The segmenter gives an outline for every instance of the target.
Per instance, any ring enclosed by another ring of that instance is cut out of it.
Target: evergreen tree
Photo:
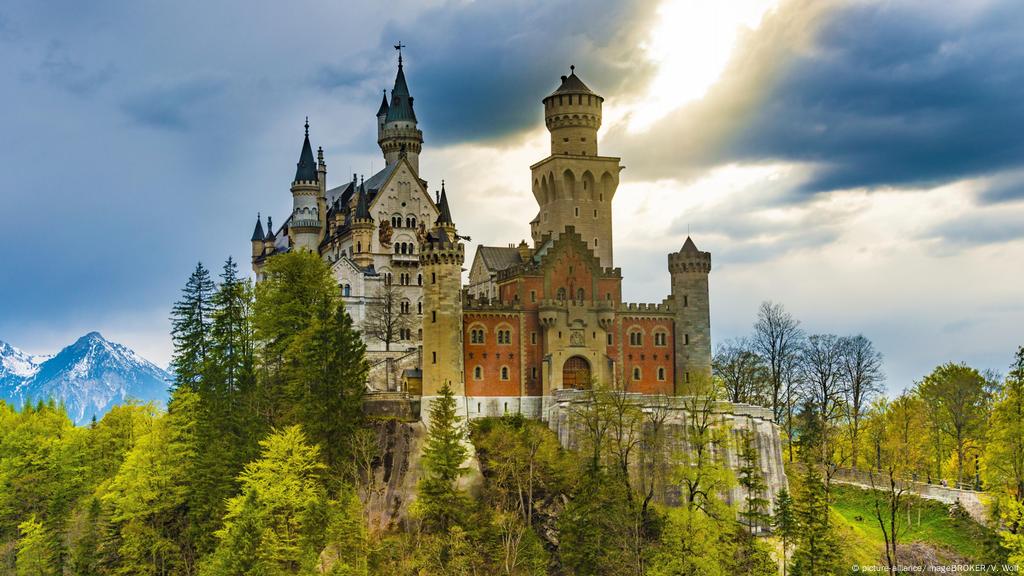
[[[798,530],[798,523],[795,513],[793,500],[788,490],[784,487],[778,492],[775,502],[775,512],[772,523],[775,531],[779,536],[782,542],[783,557],[782,561],[783,567],[783,576],[785,576],[787,571],[788,561],[787,557],[789,548],[797,534]]]
[[[801,434],[799,444],[799,451],[805,471],[797,497],[794,502],[794,511],[799,529],[792,565],[792,573],[797,576],[827,576],[841,573],[839,544],[830,520],[830,500],[827,485],[818,468],[822,465],[825,425],[819,413],[815,411],[814,406],[808,405],[801,415]]]
[[[17,576],[53,576],[57,574],[55,554],[53,547],[53,539],[41,522],[37,521],[34,514],[19,525],[19,529],[21,536],[17,546],[17,561],[16,570]]]
[[[181,298],[172,307],[171,319],[174,350],[171,367],[175,374],[177,386],[186,386],[194,389],[201,381],[206,367],[207,355],[210,343],[210,329],[214,284],[207,269],[199,262],[183,288]]]
[[[752,432],[741,433],[739,456],[740,465],[738,482],[745,492],[745,506],[740,515],[745,521],[750,533],[755,534],[758,528],[766,526],[770,523],[770,516],[768,512],[769,502],[764,496],[767,489],[767,484],[761,469],[759,450],[754,442]]]
[[[437,398],[431,403],[429,411],[429,430],[422,456],[424,475],[419,484],[417,506],[425,527],[428,531],[445,534],[451,527],[464,524],[469,504],[466,494],[457,487],[458,480],[465,474],[466,469],[463,465],[469,454],[465,444],[466,436],[465,429],[456,411],[456,402],[450,386],[446,381]]]
[[[240,478],[241,493],[228,502],[224,526],[217,534],[219,542],[215,552],[199,573],[205,576],[221,576],[250,574],[284,575],[313,573],[326,543],[325,535],[332,521],[331,506],[324,483],[325,466],[320,460],[320,452],[317,446],[310,444],[299,426],[292,426],[276,432],[260,443],[263,451],[259,459],[247,465]]]

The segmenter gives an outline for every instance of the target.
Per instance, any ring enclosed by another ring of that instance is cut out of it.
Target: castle
[[[447,382],[460,397],[469,417],[517,412],[541,419],[555,391],[590,387],[592,382],[613,383],[630,393],[678,395],[690,379],[711,377],[711,348],[708,280],[712,259],[688,237],[680,250],[667,256],[672,293],[659,304],[623,303],[621,294],[622,274],[613,262],[612,205],[623,167],[617,157],[600,155],[598,144],[603,102],[572,70],[543,101],[544,119],[551,138],[550,155],[530,167],[533,194],[540,210],[530,224],[531,240],[505,246],[477,246],[469,272],[468,287],[462,283],[466,239],[458,234],[445,185],[432,197],[418,170],[423,142],[400,55],[390,102],[385,95],[376,116],[378,144],[385,158],[385,168],[366,179],[353,178],[330,189],[322,148],[314,158],[308,125],[292,187],[292,212],[276,229],[268,217],[265,231],[259,217],[252,237],[252,265],[258,281],[269,256],[292,250],[314,250],[331,266],[346,305],[357,324],[366,321],[387,287],[398,313],[412,318],[394,339],[395,352],[387,357],[408,363],[400,382],[370,382],[371,389],[394,389],[428,400]],[[369,353],[386,353],[393,342],[367,338]]]

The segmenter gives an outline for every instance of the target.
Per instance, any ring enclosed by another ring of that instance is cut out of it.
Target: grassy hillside
[[[920,542],[935,548],[939,555],[951,561],[958,557],[977,562],[996,560],[988,547],[994,537],[991,531],[975,522],[965,515],[952,515],[947,506],[939,502],[910,497],[910,518],[903,517],[905,529],[900,535],[900,545]],[[876,563],[884,548],[883,534],[876,518],[872,491],[851,486],[833,484],[833,506],[841,536],[848,545],[853,560],[862,563]]]

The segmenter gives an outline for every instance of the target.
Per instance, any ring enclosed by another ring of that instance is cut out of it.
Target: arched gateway
[[[562,389],[589,389],[591,385],[591,371],[589,362],[584,358],[580,356],[572,356],[564,363],[562,374]]]

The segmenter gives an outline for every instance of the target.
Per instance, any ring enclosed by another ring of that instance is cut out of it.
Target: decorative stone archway
[[[572,356],[566,360],[563,366],[562,375],[562,389],[589,389],[591,386],[591,370],[590,363],[584,358],[580,356]]]

